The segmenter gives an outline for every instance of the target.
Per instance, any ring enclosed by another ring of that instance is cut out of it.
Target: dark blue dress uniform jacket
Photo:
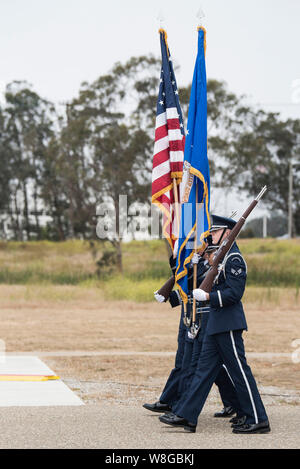
[[[210,335],[235,330],[247,330],[247,325],[243,307],[241,300],[245,289],[247,270],[246,263],[242,256],[236,243],[234,243],[228,254],[222,271],[210,294],[210,312],[207,327],[207,334]]]

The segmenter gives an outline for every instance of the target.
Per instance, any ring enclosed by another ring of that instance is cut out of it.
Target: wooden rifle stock
[[[175,284],[175,280],[174,276],[171,276],[165,283],[157,292],[159,294],[163,296],[166,300],[167,301],[173,289]],[[207,246],[206,242],[205,245],[198,253],[200,255],[202,255],[205,250],[205,249]],[[196,270],[197,268],[197,264],[195,264],[194,266],[194,270],[196,265]]]
[[[217,276],[218,272],[218,266],[214,263],[210,268],[206,274],[204,279],[199,287],[201,289],[209,293],[211,292],[215,277]]]
[[[172,275],[166,283],[159,289],[157,293],[163,296],[167,302],[175,283],[175,279],[173,275]]]
[[[252,202],[238,221],[231,231],[228,236],[221,244],[214,256],[212,265],[208,271],[206,275],[199,288],[209,293],[211,292],[213,285],[215,279],[218,273],[218,268],[219,264],[223,261],[226,255],[231,248],[235,240],[239,234],[247,218],[256,206],[258,202],[263,195],[267,189],[265,185],[258,195]]]

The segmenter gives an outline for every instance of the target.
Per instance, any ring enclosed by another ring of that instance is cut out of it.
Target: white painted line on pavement
[[[0,407],[21,406],[73,406],[84,405],[80,398],[74,393],[60,380],[49,380],[45,381],[0,381]],[[29,356],[3,356],[0,362],[0,375],[50,375],[54,377],[55,373],[37,357]]]

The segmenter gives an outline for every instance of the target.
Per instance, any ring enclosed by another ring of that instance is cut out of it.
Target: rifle
[[[173,289],[175,283],[175,279],[173,274],[157,292],[159,294],[165,297],[165,301],[167,301]],[[199,251],[198,252],[199,255],[202,255],[205,250],[205,249],[207,246],[207,244],[205,244],[204,248],[203,248]],[[194,272],[196,269],[196,271],[194,275],[195,277],[195,274],[197,279],[197,264],[195,264],[194,267]]]
[[[167,301],[173,289],[175,283],[175,279],[173,275],[172,275],[158,291],[157,293],[161,295],[165,298],[165,301]]]
[[[247,218],[256,206],[261,197],[263,196],[267,189],[265,185],[261,191],[258,195],[252,202],[238,221],[231,231],[227,238],[223,241],[218,249],[214,255],[212,265],[208,271],[206,275],[199,288],[209,293],[212,289],[215,279],[218,274],[218,267],[220,263],[224,260],[225,256],[228,252],[232,246],[235,240],[239,234]]]
[[[167,301],[174,287],[175,281],[175,279],[173,275],[165,282],[165,284],[156,292],[159,294],[165,297],[165,301]],[[238,213],[235,211],[233,211],[230,216],[230,218],[232,218]],[[200,254],[202,255],[204,251],[203,249]]]

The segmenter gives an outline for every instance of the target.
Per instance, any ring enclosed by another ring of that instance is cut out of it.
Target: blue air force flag
[[[210,190],[209,167],[207,152],[207,97],[206,74],[205,59],[206,37],[206,31],[201,26],[198,30],[198,52],[194,72],[188,114],[188,120],[184,156],[184,169],[181,190],[181,203],[182,201],[180,235],[179,239],[177,260],[176,277],[176,282],[183,300],[186,304],[188,289],[187,272],[191,258],[196,249],[200,249],[204,243],[204,239],[208,234],[210,226],[209,208],[210,200]],[[196,244],[194,239],[196,233]]]

